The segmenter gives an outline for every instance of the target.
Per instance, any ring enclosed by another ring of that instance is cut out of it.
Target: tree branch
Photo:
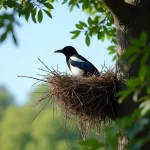
[[[123,0],[103,0],[103,1],[108,8],[109,8],[113,15],[115,19],[117,19],[121,22],[125,22],[129,20],[131,17],[131,15],[130,4],[127,3]]]

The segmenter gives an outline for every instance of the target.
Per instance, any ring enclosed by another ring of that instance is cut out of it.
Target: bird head
[[[77,54],[77,52],[75,48],[71,46],[67,46],[63,48],[64,49],[53,51],[56,53],[63,53],[66,57],[70,57],[75,54]]]

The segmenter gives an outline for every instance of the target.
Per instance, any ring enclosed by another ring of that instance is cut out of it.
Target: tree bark
[[[130,44],[130,40],[133,38],[139,38],[141,32],[146,32],[148,36],[148,41],[150,41],[150,0],[103,0],[104,2],[111,12],[113,16],[117,32],[118,45],[117,52],[117,65],[116,67],[118,79],[123,79],[123,83],[122,80],[120,80],[117,84],[118,91],[124,88],[125,88],[125,83],[124,81],[130,77],[132,77],[137,76],[140,65],[140,58],[138,58],[136,62],[134,62],[130,68],[130,69],[126,70],[125,65],[128,61],[123,61],[120,59],[125,50]],[[129,97],[128,99],[124,101],[121,105],[118,104],[115,109],[116,109],[116,116],[117,118],[125,116],[131,114],[134,109],[135,108],[139,106],[133,102],[132,97]],[[146,136],[148,133],[149,128],[150,127],[146,128],[144,132],[140,133],[137,138]],[[124,149],[122,145],[127,142],[123,139],[122,142],[118,148],[120,150]],[[145,150],[149,149],[150,145],[150,143],[148,143],[141,148]]]

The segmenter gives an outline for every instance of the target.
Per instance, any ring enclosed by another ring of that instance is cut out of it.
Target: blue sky
[[[0,45],[0,86],[1,84],[5,85],[14,96],[18,104],[23,104],[27,98],[28,94],[33,90],[32,84],[36,83],[34,80],[25,78],[17,78],[18,75],[25,75],[35,77],[37,77],[37,74],[44,74],[36,68],[45,68],[38,60],[39,57],[48,67],[52,67],[56,68],[57,64],[58,64],[59,71],[69,71],[65,62],[65,57],[62,55],[53,53],[54,50],[60,49],[68,45],[74,46],[78,51],[82,55],[91,61],[99,70],[104,63],[108,66],[112,66],[112,56],[108,55],[107,47],[111,44],[109,41],[102,42],[97,40],[97,38],[92,38],[90,48],[85,45],[84,35],[80,35],[77,39],[73,40],[71,38],[72,35],[68,32],[75,30],[75,24],[81,20],[86,22],[88,15],[85,13],[78,9],[73,10],[70,14],[69,8],[65,5],[61,5],[57,3],[54,6],[55,9],[52,12],[53,19],[49,19],[45,14],[42,23],[34,24],[30,19],[28,23],[23,18],[19,19],[22,26],[16,28],[16,31],[19,42],[19,46],[17,47],[15,46],[9,37],[7,41]]]

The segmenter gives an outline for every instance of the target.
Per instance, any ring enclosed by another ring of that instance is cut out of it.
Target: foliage
[[[0,122],[3,117],[4,115],[4,113],[7,107],[14,104],[14,100],[12,95],[7,91],[6,87],[2,86],[0,86],[0,113],[1,111],[0,116]]]
[[[0,149],[11,150],[11,149],[20,150],[42,150],[40,149],[48,150],[52,149],[53,150],[60,150],[60,146],[62,150],[70,149],[75,150],[80,149],[78,145],[76,145],[75,141],[79,139],[82,137],[78,135],[78,131],[76,129],[72,130],[72,129],[71,125],[70,125],[65,122],[64,121],[61,125],[61,119],[63,118],[58,117],[62,114],[61,113],[57,107],[57,112],[55,112],[55,118],[53,115],[53,111],[52,107],[48,106],[47,107],[41,114],[40,113],[31,125],[31,122],[34,117],[39,111],[43,106],[35,107],[29,107],[29,105],[25,105],[21,107],[14,105],[7,105],[6,109],[5,110],[4,115],[1,121],[0,130]],[[40,87],[33,92],[41,92],[45,90]],[[34,99],[30,99],[30,101],[34,102]],[[40,93],[36,93],[37,96]],[[36,97],[32,97],[30,98],[34,98]],[[2,107],[1,104],[0,107]]]
[[[5,41],[9,33],[11,34],[13,40],[15,45],[19,44],[18,43],[15,32],[15,29],[14,29],[16,25],[20,26],[20,24],[16,18],[16,15],[20,16],[18,17],[24,16],[25,19],[28,23],[29,16],[35,24],[36,22],[37,24],[37,19],[39,23],[41,23],[43,19],[43,12],[48,16],[51,18],[52,18],[51,11],[53,8],[50,1],[48,0],[11,0],[3,0],[1,1],[0,2],[0,10],[3,10],[3,13],[1,13],[0,18],[0,28],[2,29],[2,33],[0,33],[0,41],[1,43]],[[9,10],[9,13],[6,11]]]
[[[146,33],[142,33],[139,39],[135,39],[131,41],[131,45],[126,51],[123,55],[123,59],[128,59],[128,61],[127,68],[132,67],[132,63],[137,61],[138,59],[139,65],[139,70],[136,77],[133,77],[127,80],[126,84],[127,88],[118,93],[118,96],[121,96],[120,101],[121,102],[126,98],[132,94],[133,100],[136,102],[140,102],[140,105],[141,115],[145,115],[149,113],[150,113],[150,108],[149,110],[150,102],[150,95],[149,97],[150,91],[150,82],[149,78],[150,74],[149,60],[150,54],[150,47],[148,44],[147,37]]]
[[[140,150],[140,149],[142,145],[143,144],[149,141],[150,137],[149,136],[141,139],[135,139],[135,136],[141,131],[145,128],[145,126],[149,124],[149,119],[145,117],[140,116],[140,114],[138,110],[137,110],[130,116],[119,119],[114,122],[116,124],[107,126],[104,128],[105,136],[105,141],[100,141],[91,139],[91,140],[82,141],[78,144],[82,145],[83,149],[87,150],[85,149],[89,148],[91,150],[105,150],[107,149],[114,150],[118,149],[118,141],[119,137],[120,139],[124,137],[125,135],[130,139],[130,143],[127,145],[126,146],[127,149],[133,149]],[[122,129],[122,133],[121,131]]]
[[[108,48],[109,52],[109,54],[115,54],[116,50],[116,30],[114,26],[114,23],[113,18],[110,13],[106,6],[100,1],[94,0],[76,0],[78,1],[72,0],[63,0],[61,4],[67,4],[71,11],[76,7],[83,10],[84,11],[91,15],[87,18],[87,23],[80,21],[75,25],[77,30],[71,31],[72,36],[72,40],[78,37],[81,33],[85,33],[85,41],[88,47],[89,46],[90,46],[92,36],[96,36],[98,40],[104,41],[106,38],[114,44]],[[3,31],[0,35],[1,39],[1,43],[5,41],[8,34],[9,33],[11,33],[13,41],[17,45],[18,43],[15,32],[15,27],[16,25],[20,25],[17,19],[16,20],[16,15],[20,16],[19,17],[23,16],[28,23],[28,21],[30,17],[34,23],[38,23],[37,22],[41,23],[43,19],[43,13],[44,13],[51,18],[52,18],[51,11],[53,8],[53,2],[58,1],[56,0],[6,0],[2,0],[0,3],[0,9],[3,10],[11,10],[10,13],[6,13],[6,11],[0,15],[0,26],[3,30]],[[114,58],[115,60],[115,55]]]
[[[71,34],[73,34],[72,39],[74,39],[78,37],[81,33],[84,33],[85,37],[85,42],[87,46],[90,46],[91,40],[93,36],[96,36],[98,40],[102,41],[103,42],[106,38],[114,44],[108,47],[109,53],[109,54],[113,54],[113,56],[116,52],[116,30],[114,26],[114,21],[112,16],[107,8],[102,1],[92,0],[82,0],[76,1],[70,0],[69,3],[67,0],[63,0],[63,4],[68,2],[68,3],[68,7],[69,5],[71,12],[76,5],[79,9],[81,8],[82,10],[87,12],[91,14],[92,15],[88,17],[87,22],[79,21],[79,23],[75,24],[75,25],[77,29],[73,31],[71,31]],[[113,59],[114,60],[117,58],[114,56]]]
[[[100,142],[96,144],[101,148],[104,149],[110,148],[109,149],[113,150],[117,149],[118,145],[118,139],[121,138],[126,135],[130,140],[129,144],[127,145],[127,149],[133,149],[140,150],[142,145],[146,143],[146,142],[150,142],[150,136],[143,137],[137,139],[136,136],[148,126],[150,122],[149,120],[150,108],[150,82],[149,78],[150,74],[149,62],[150,52],[150,45],[148,44],[147,37],[146,33],[142,33],[139,39],[135,39],[131,40],[131,47],[127,48],[121,59],[128,60],[128,62],[126,68],[128,69],[133,66],[131,65],[134,63],[138,61],[139,65],[139,70],[137,76],[130,78],[126,81],[126,88],[116,94],[120,97],[119,102],[122,103],[127,97],[131,96],[132,100],[139,105],[139,108],[135,109],[131,116],[126,117],[118,119],[114,121],[114,125],[110,126],[106,126],[105,131],[105,141],[102,143]],[[92,150],[96,150],[97,148],[98,147],[94,148],[95,144],[95,141],[88,141],[88,140],[81,144],[86,150],[86,147],[93,147]]]

